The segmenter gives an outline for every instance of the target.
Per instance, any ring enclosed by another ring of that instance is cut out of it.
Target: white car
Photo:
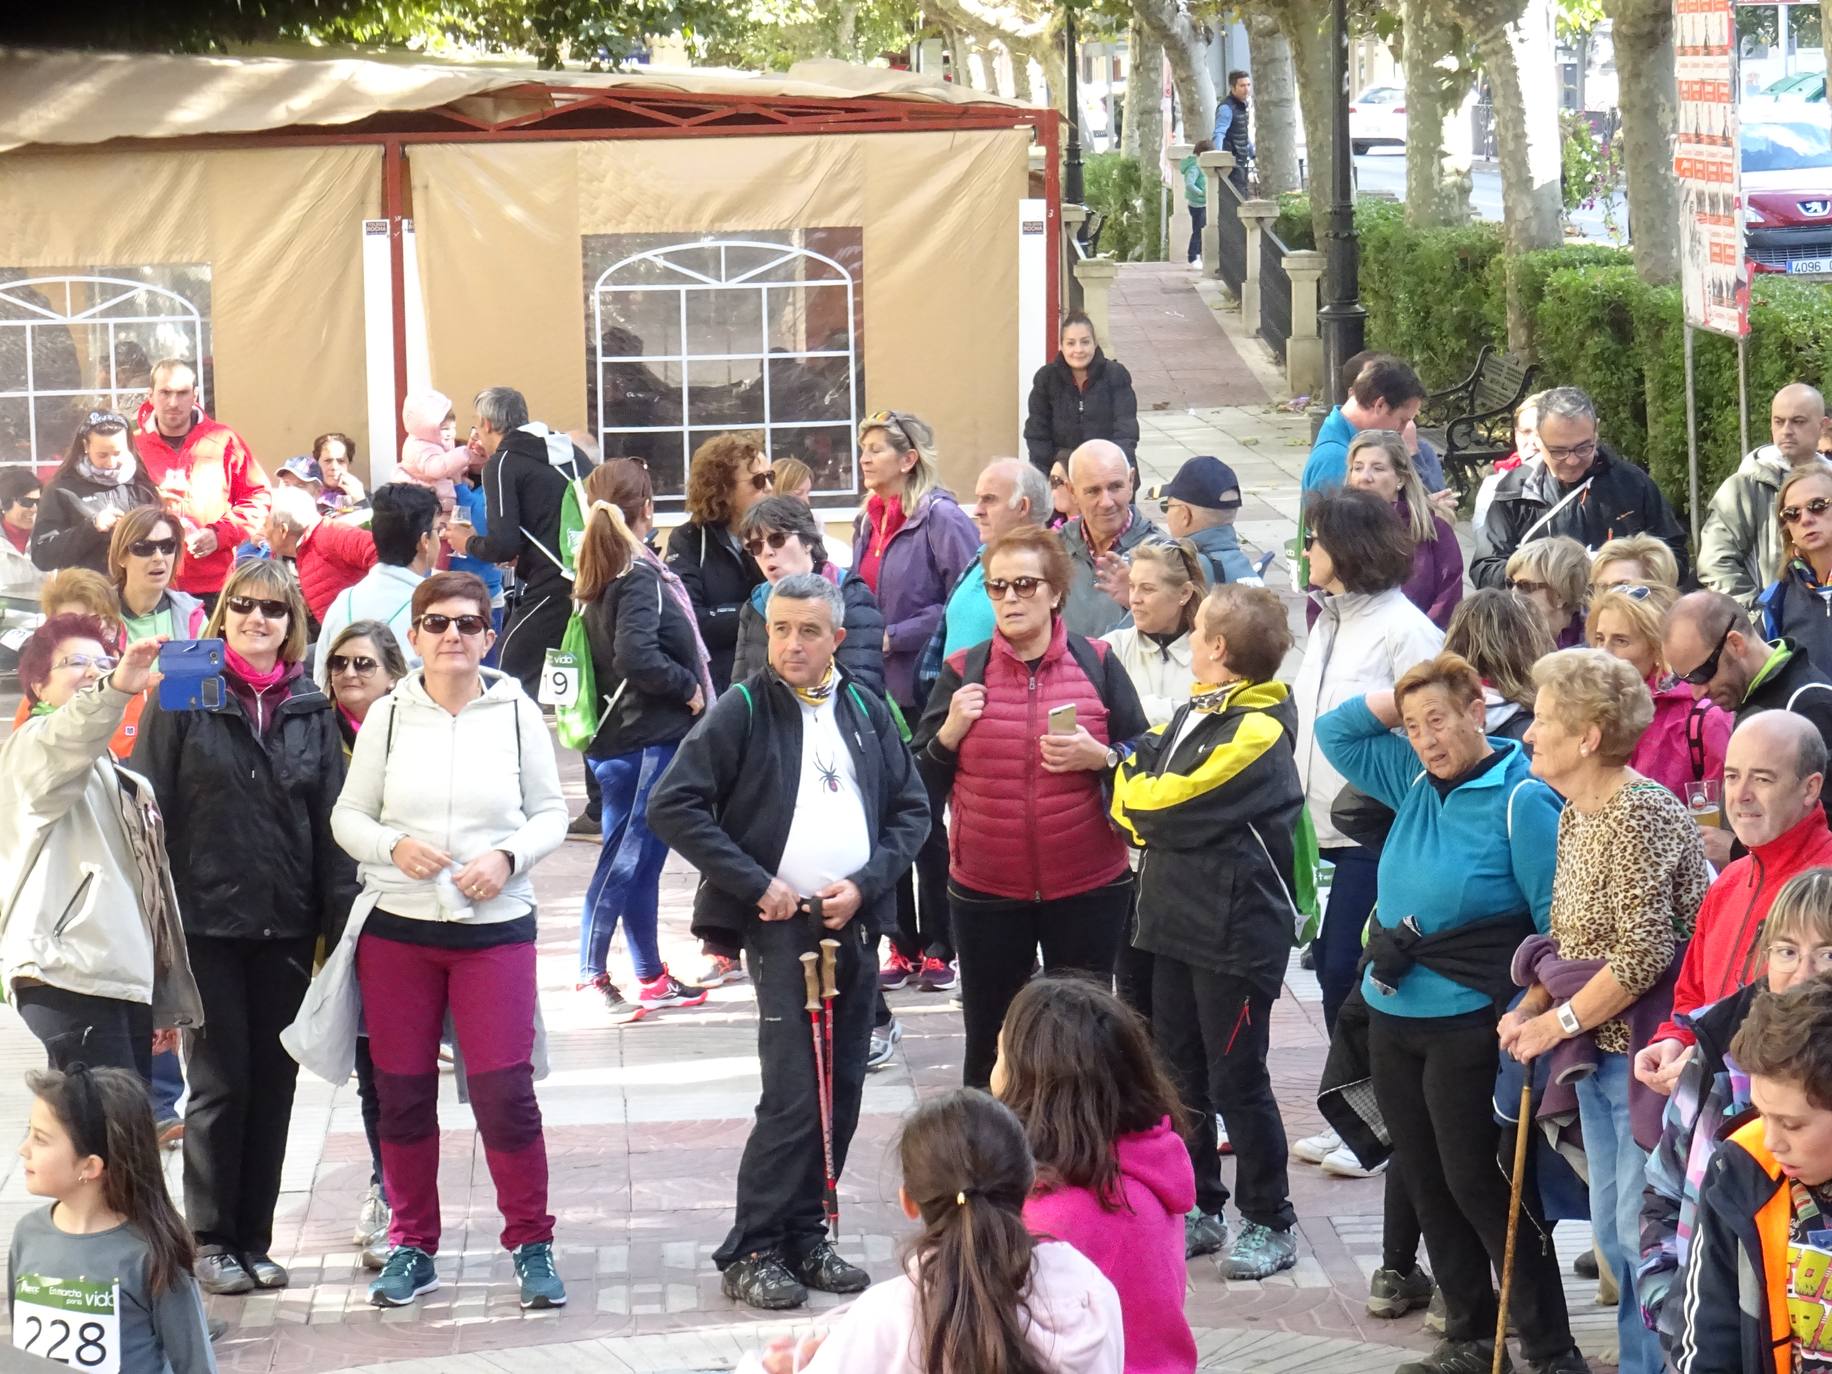
[[[1364,91],[1349,107],[1350,133],[1353,152],[1359,155],[1378,145],[1405,147],[1407,139],[1407,119],[1404,92],[1402,88],[1391,86],[1375,86]]]

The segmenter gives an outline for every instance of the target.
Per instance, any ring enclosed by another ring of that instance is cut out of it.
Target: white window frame
[[[45,451],[38,441],[36,400],[41,397],[82,397],[105,394],[112,408],[120,410],[122,390],[115,374],[115,324],[168,324],[188,327],[192,343],[191,358],[201,361],[195,368],[198,404],[208,410],[201,360],[204,356],[202,315],[194,304],[174,291],[146,282],[123,278],[83,275],[57,275],[0,282],[0,299],[41,318],[0,319],[0,329],[24,329],[24,390],[10,386],[11,378],[0,377],[0,400],[26,400],[31,452],[28,461],[36,462]],[[35,386],[32,329],[84,325],[107,324],[108,385],[75,389],[38,390]],[[167,314],[108,314],[123,302],[144,293],[176,302],[181,310]],[[61,312],[12,293],[26,287],[61,287],[66,305]],[[74,285],[121,288],[116,294],[78,311],[71,300],[69,288]],[[129,393],[142,400],[144,394],[135,386]],[[131,424],[135,415],[123,409]]]
[[[725,239],[709,236],[634,253],[610,266],[593,282],[593,349],[598,380],[596,430],[601,447],[608,452],[609,434],[680,434],[686,458],[692,458],[691,431],[711,427],[692,424],[690,366],[694,362],[761,361],[764,416],[761,423],[724,427],[762,432],[767,456],[774,458],[774,440],[777,430],[840,429],[856,434],[859,415],[856,309],[856,283],[851,273],[837,260],[801,246],[741,238]],[[602,299],[610,293],[675,292],[679,298],[681,353],[605,356]],[[846,349],[771,352],[769,333],[769,294],[843,285],[846,293]],[[605,367],[617,363],[673,363],[681,367],[680,395],[682,420],[679,425],[630,426],[607,423],[605,412]],[[846,358],[849,412],[846,420],[777,420],[771,415],[769,377],[770,362],[800,362],[811,358]],[[689,291],[729,290],[750,289],[758,293],[758,352],[697,353],[690,351],[687,336],[687,300]],[[828,274],[792,282],[759,282],[751,279],[799,258],[820,264]],[[649,263],[679,276],[679,281],[618,282],[613,279],[620,271],[638,263]],[[713,277],[670,257],[674,254],[700,251],[713,246],[720,248],[718,277]],[[727,249],[759,250],[775,256],[733,274]],[[849,487],[817,489],[812,495],[854,497],[859,483],[857,453],[852,451]]]

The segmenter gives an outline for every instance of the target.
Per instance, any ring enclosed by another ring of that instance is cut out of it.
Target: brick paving
[[[441,1084],[443,1245],[437,1263],[443,1286],[410,1309],[370,1308],[350,1232],[369,1174],[354,1086],[301,1077],[273,1252],[294,1278],[287,1291],[209,1301],[211,1313],[231,1324],[217,1351],[223,1369],[251,1374],[386,1370],[391,1374],[493,1374],[539,1361],[554,1372],[725,1370],[770,1334],[808,1325],[838,1301],[820,1294],[790,1322],[749,1313],[723,1299],[708,1257],[729,1224],[732,1181],[757,1091],[754,1008],[747,984],[715,990],[708,1005],[617,1028],[573,986],[580,902],[597,849],[571,842],[535,870],[542,915],[538,973],[553,1070],[538,1090],[546,1122],[559,1266],[571,1300],[560,1312],[521,1312],[481,1149],[450,1077]],[[1298,1267],[1261,1283],[1225,1282],[1210,1259],[1191,1264],[1188,1310],[1204,1370],[1381,1371],[1431,1344],[1417,1316],[1385,1323],[1365,1315],[1367,1277],[1379,1262],[1381,1182],[1330,1178],[1294,1160],[1291,1178],[1300,1235]],[[1255,368],[1183,275],[1152,266],[1125,268],[1115,298],[1115,343],[1200,339],[1211,360],[1171,371],[1163,409],[1142,410],[1141,462],[1148,483],[1165,479],[1191,453],[1216,453],[1237,469],[1247,501],[1239,525],[1249,545],[1282,550],[1294,533],[1296,480],[1308,443],[1308,422],[1269,403],[1263,362]],[[959,1083],[960,1017],[945,995],[904,992],[890,998],[907,1032],[893,1063],[868,1081],[860,1127],[841,1189],[844,1254],[884,1278],[909,1227],[896,1206],[896,1122],[918,1098]],[[1313,1093],[1326,1050],[1315,981],[1294,965],[1271,1031],[1273,1083],[1292,1139],[1321,1128]],[[24,1121],[23,1072],[42,1063],[41,1050],[16,1017],[0,1014],[0,1120]],[[700,961],[686,928],[694,874],[672,859],[663,886],[662,952],[686,976]],[[1590,1307],[1588,1287],[1571,1280],[1567,1287],[1583,1347],[1593,1354],[1613,1341],[1613,1313]],[[11,1157],[0,1163],[0,1226],[35,1206]],[[1587,1227],[1564,1225],[1555,1239],[1566,1260],[1589,1245]],[[1123,355],[1146,388],[1158,370],[1140,351]],[[577,762],[561,757],[574,809],[583,798]],[[1290,592],[1283,556],[1268,579]],[[620,940],[613,950],[613,971],[630,968]]]

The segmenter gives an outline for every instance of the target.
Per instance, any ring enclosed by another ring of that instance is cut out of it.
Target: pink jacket
[[[1648,683],[1654,704],[1654,716],[1628,761],[1630,767],[1685,800],[1685,783],[1698,780],[1721,780],[1728,740],[1734,723],[1732,717],[1707,699],[1695,700],[1688,685],[1676,681],[1663,688],[1655,680]],[[1702,757],[1702,768],[1695,770],[1691,740],[1696,738]]]
[[[1196,1368],[1197,1348],[1183,1309],[1188,1269],[1185,1257],[1184,1214],[1195,1205],[1194,1175],[1186,1146],[1166,1117],[1155,1129],[1121,1137],[1114,1146],[1119,1167],[1121,1196],[1111,1210],[1087,1189],[1067,1188],[1035,1195],[1025,1207],[1025,1221],[1035,1235],[1068,1242],[1095,1264],[1116,1288],[1124,1316],[1126,1374],[1188,1374]]]
[[[438,496],[442,510],[449,514],[455,506],[455,479],[465,472],[470,462],[469,450],[462,445],[446,449],[440,429],[447,414],[452,413],[452,402],[437,390],[411,394],[403,404],[402,419],[408,436],[403,443],[399,467],[391,480],[409,482],[433,489]]]

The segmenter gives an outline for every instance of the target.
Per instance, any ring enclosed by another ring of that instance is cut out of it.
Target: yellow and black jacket
[[[1294,828],[1304,800],[1295,760],[1297,713],[1285,684],[1240,682],[1204,698],[1207,710],[1185,702],[1165,725],[1149,733],[1116,773],[1111,812],[1132,844],[1144,850],[1139,876],[1136,948],[1243,979],[1272,998],[1279,995],[1293,937],[1295,915],[1292,894]]]

